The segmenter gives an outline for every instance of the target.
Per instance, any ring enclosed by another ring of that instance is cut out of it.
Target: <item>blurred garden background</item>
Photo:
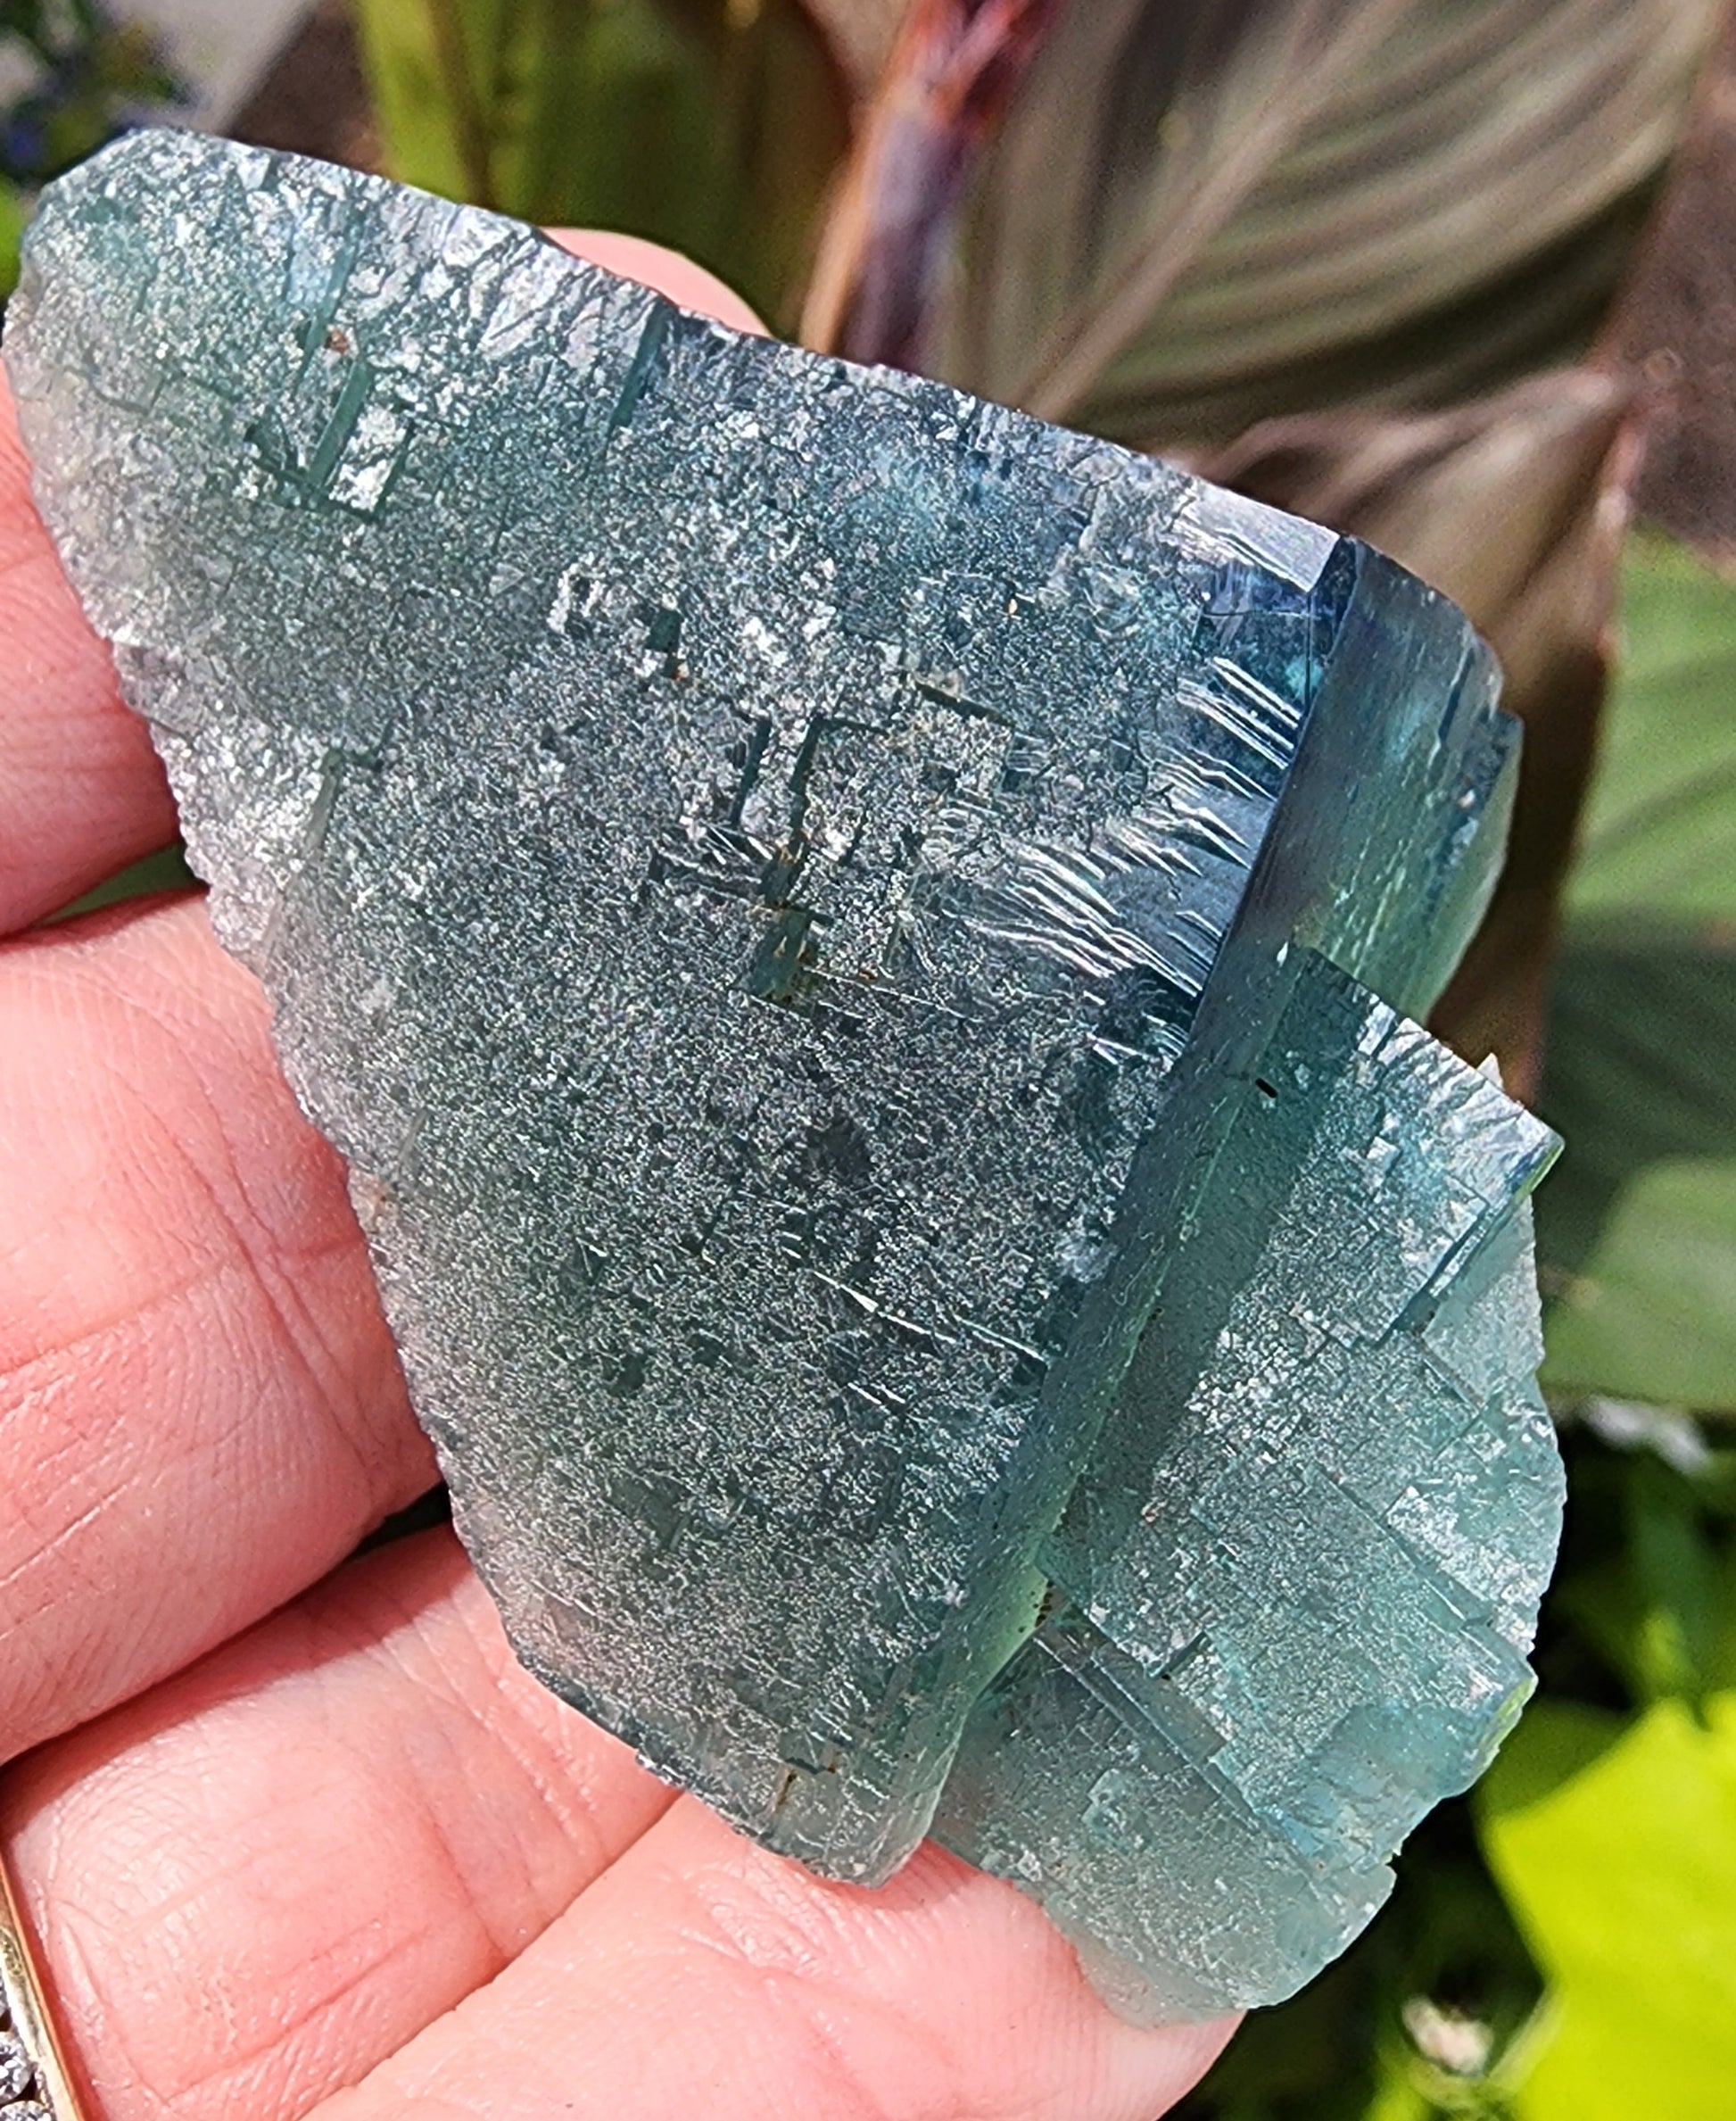
[[[128,124],[165,118],[356,163],[534,220],[622,228],[686,249],[806,344],[913,368],[1161,454],[1370,538],[1459,599],[1496,644],[1529,736],[1508,876],[1436,1024],[1473,1061],[1491,1053],[1569,1144],[1538,1205],[1550,1393],[1570,1470],[1567,1536],[1539,1644],[1540,1694],[1482,1787],[1437,1813],[1404,1850],[1393,1901],[1350,1954],[1290,2004],[1255,2017],[1184,2111],[1196,2121],[1713,2121],[1736,2116],[1736,28],[1724,0],[0,0],[0,279],[38,185]]]

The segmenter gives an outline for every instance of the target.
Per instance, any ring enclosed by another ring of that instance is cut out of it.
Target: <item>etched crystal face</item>
[[[1117,1963],[1127,2008],[1187,2011],[1295,1985],[1372,1906],[1382,1859],[1432,1797],[1471,1772],[1516,1696],[1559,1500],[1529,1388],[1536,1305],[1517,1204],[1548,1156],[1544,1133],[1393,1013],[1423,1008],[1474,924],[1496,865],[1514,749],[1488,659],[1452,608],[1368,551],[1118,450],[912,378],[818,359],[699,320],[497,218],[299,159],[157,133],[114,147],[45,195],[5,345],[45,516],[169,769],[220,936],[265,982],[289,1079],[344,1156],[417,1411],[442,1454],[460,1530],[532,1669],[744,1828],[839,1877],[884,1877],[928,1827],[1033,1889]],[[1307,1593],[1321,1572],[1374,1570],[1379,1628],[1353,1647]],[[1221,1890],[1154,1924],[1181,1836]],[[1301,1865],[1328,1913],[1299,1925],[1285,1900]],[[1224,1936],[1221,1891],[1238,1893],[1246,1943]]]

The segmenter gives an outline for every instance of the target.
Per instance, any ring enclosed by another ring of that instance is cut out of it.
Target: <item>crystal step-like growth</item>
[[[839,1877],[883,1878],[930,1827],[1041,1894],[1140,2009],[1203,2009],[1294,1986],[1374,1904],[1383,1856],[1430,1797],[1468,1775],[1510,1712],[1558,1500],[1529,1392],[1536,1323],[1520,1206],[1544,1137],[1394,1015],[1422,1013],[1477,919],[1499,859],[1515,753],[1489,657],[1451,606],[1370,551],[1113,448],[910,377],[820,359],[706,323],[500,220],[345,171],[202,138],[145,133],[105,152],[44,195],[4,348],[45,520],[168,766],[219,936],[265,982],[285,1066],[305,1107],[343,1152],[417,1411],[442,1454],[460,1530],[529,1667],[748,1831]],[[1333,1587],[1381,1567],[1355,1612]]]
[[[1036,1891],[1131,2014],[1159,2017],[1265,2001],[1306,1977],[1360,1929],[1392,1883],[1384,1860],[1431,1804],[1475,1779],[1530,1690],[1525,1653],[1552,1552],[1562,1490],[1552,1433],[1529,1375],[1540,1356],[1526,1191],[1550,1156],[1551,1137],[1498,1090],[1317,956],[1298,952],[1290,1001],[1256,1076],[1235,1082],[1230,1132],[1164,1286],[1162,1322],[1141,1344],[1095,1454],[1041,1561],[1062,1601],[998,1677],[972,1718],[936,1827],[950,1846]]]

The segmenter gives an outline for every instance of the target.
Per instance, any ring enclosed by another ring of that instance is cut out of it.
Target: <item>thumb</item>
[[[575,256],[654,289],[683,308],[701,313],[740,331],[766,336],[766,327],[745,301],[721,279],[677,253],[641,237],[600,230],[551,228],[546,232],[555,243]]]

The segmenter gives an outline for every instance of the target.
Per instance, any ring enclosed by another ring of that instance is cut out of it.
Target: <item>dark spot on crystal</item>
[[[760,998],[778,1002],[791,1002],[804,991],[811,976],[816,955],[811,935],[814,917],[807,907],[791,906],[781,909],[766,929],[748,974],[748,991]]]
[[[646,647],[653,652],[673,657],[678,649],[682,634],[682,618],[679,609],[666,606],[647,604],[641,607],[641,614],[646,625]]]
[[[649,1371],[649,1361],[648,1351],[633,1347],[624,1355],[607,1381],[607,1388],[614,1396],[624,1398],[633,1396],[642,1389]]]
[[[834,1114],[824,1124],[808,1130],[804,1162],[809,1174],[835,1179],[844,1185],[856,1189],[868,1183],[873,1168],[868,1140],[858,1123],[848,1114],[841,1112]]]

